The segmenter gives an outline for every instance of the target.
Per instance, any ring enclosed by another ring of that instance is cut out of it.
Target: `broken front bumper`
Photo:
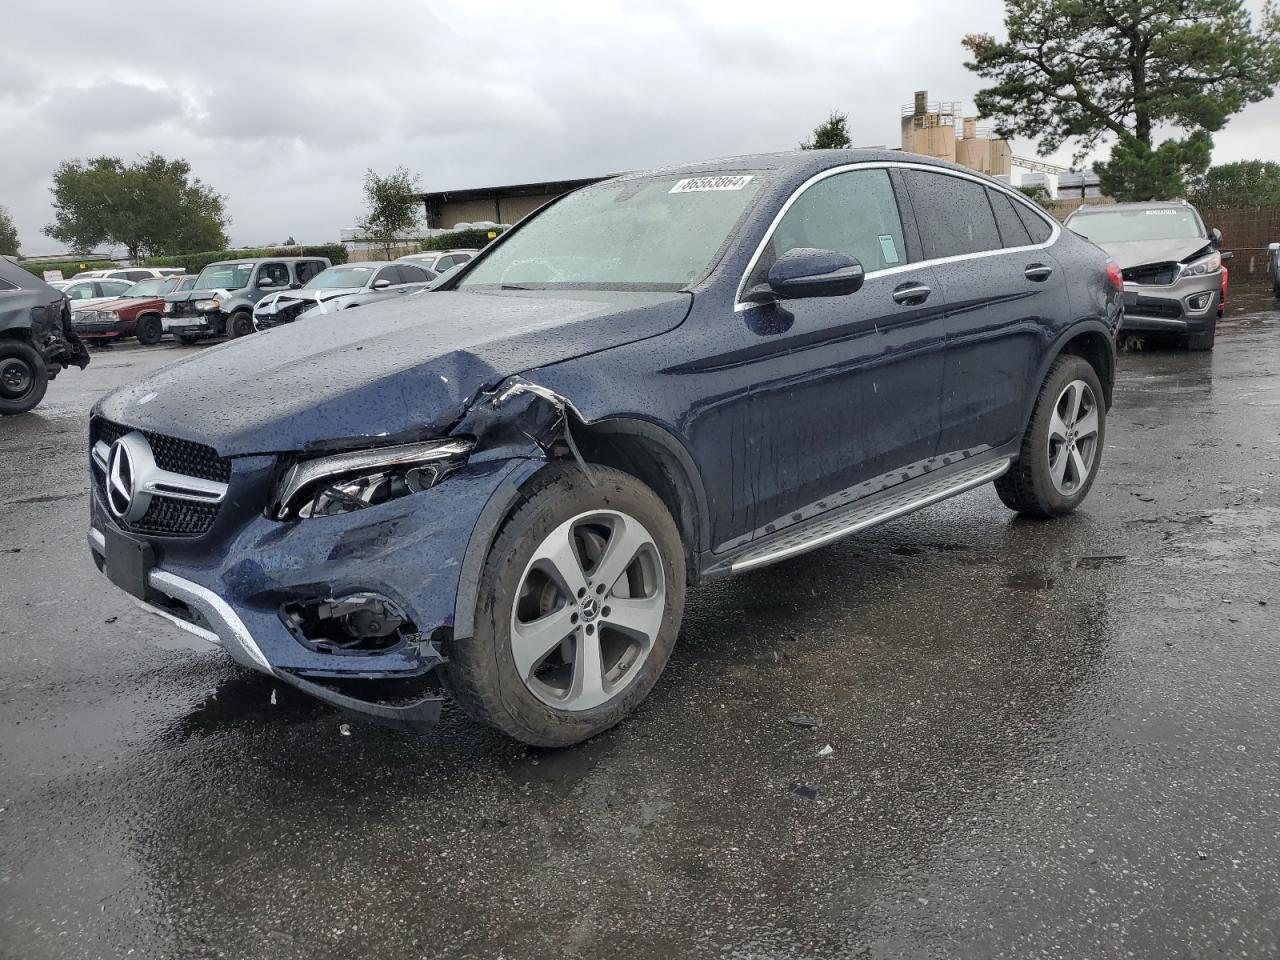
[[[521,458],[471,465],[432,489],[344,515],[286,522],[268,519],[248,491],[259,490],[270,475],[268,457],[237,460],[225,504],[245,503],[248,515],[221,518],[207,535],[190,539],[138,536],[120,528],[107,508],[97,483],[93,488],[89,545],[98,568],[124,586],[107,568],[108,539],[142,546],[147,556],[135,585],[126,588],[143,609],[223,650],[239,664],[277,678],[328,703],[382,723],[421,730],[439,716],[440,698],[433,695],[408,704],[390,704],[347,697],[313,681],[320,679],[402,679],[423,676],[445,662],[437,643],[452,636],[461,570],[476,523],[491,497],[510,479],[537,468],[538,464]],[[413,626],[413,630],[382,649],[336,650],[308,635],[292,611],[362,594],[374,594],[391,602]]]
[[[1222,279],[1219,271],[1211,274],[1183,277],[1170,284],[1143,284],[1125,281],[1126,305],[1121,331],[1125,333],[1143,332],[1192,333],[1205,332],[1215,321],[1222,292]]]

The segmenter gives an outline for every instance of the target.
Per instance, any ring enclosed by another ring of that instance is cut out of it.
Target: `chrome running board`
[[[892,489],[861,504],[856,503],[817,518],[813,521],[762,542],[732,560],[728,570],[733,573],[745,571],[810,551],[842,537],[867,529],[925,507],[996,479],[1010,469],[1011,457],[989,461],[930,480],[904,484],[896,491]]]

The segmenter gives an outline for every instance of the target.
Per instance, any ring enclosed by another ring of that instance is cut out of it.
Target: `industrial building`
[[[488,222],[499,224],[513,224],[558,196],[616,175],[616,174],[578,179],[443,191],[420,194],[419,199],[424,204],[426,225],[429,230],[451,230],[463,223]]]
[[[901,114],[901,146],[903,151],[948,160],[992,176],[1006,177],[1010,174],[1013,157],[1007,139],[993,136],[989,128],[978,126],[978,117],[961,117],[961,104],[957,102],[928,102],[928,91],[916,91],[913,103],[902,106]]]

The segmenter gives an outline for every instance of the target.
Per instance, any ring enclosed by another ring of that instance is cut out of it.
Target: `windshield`
[[[365,286],[374,269],[367,266],[341,266],[328,268],[309,280],[301,289],[316,289],[359,288]]]
[[[587,288],[681,289],[701,278],[759,189],[760,177],[750,173],[689,178],[669,176],[607,182],[572,193],[530,220],[481,261],[460,283],[461,287],[490,285],[532,289]]]
[[[1131,242],[1204,238],[1205,234],[1195,213],[1188,208],[1139,208],[1093,211],[1070,218],[1068,225],[1072,231],[1096,243]]]
[[[171,291],[174,286],[174,281],[161,278],[153,278],[140,281],[136,283],[125,292],[128,297],[142,297],[159,296]]]
[[[215,263],[207,266],[200,273],[193,289],[198,290],[214,290],[218,289],[235,290],[243,289],[247,286],[254,267],[254,263]]]

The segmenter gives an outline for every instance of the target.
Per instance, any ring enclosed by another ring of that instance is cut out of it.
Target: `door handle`
[[[1053,268],[1049,266],[1039,263],[1034,263],[1027,265],[1024,274],[1026,278],[1035,282],[1042,282],[1048,279],[1053,273]]]
[[[892,297],[894,302],[903,305],[918,305],[924,303],[932,293],[931,288],[923,284],[911,282],[901,285],[893,290]]]

